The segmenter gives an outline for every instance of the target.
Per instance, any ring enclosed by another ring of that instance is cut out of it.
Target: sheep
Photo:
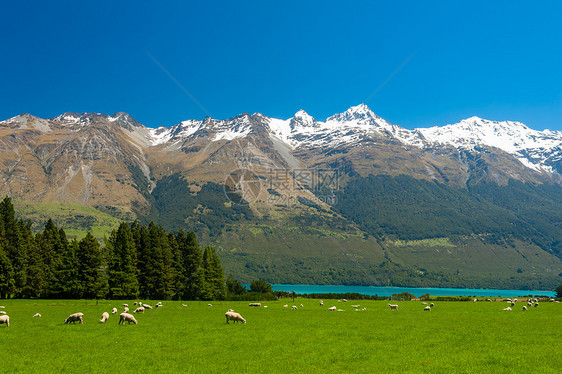
[[[0,306],[0,309],[5,309],[5,306]]]
[[[139,307],[137,308],[132,312],[136,314],[137,313],[144,313],[145,308],[143,307]]]
[[[502,310],[504,311],[512,311],[511,307],[507,307]]]
[[[261,303],[249,303],[249,306],[252,307],[261,307]]]
[[[477,302],[477,299],[473,299],[473,302]]]
[[[266,305],[264,305],[263,308],[268,308],[268,306]]]
[[[430,306],[432,309],[434,307],[434,303],[431,303]]]
[[[162,302],[158,302],[155,306],[156,308],[161,307],[163,306]]]
[[[34,317],[42,317],[40,313],[37,313],[32,316]]]
[[[186,307],[189,305],[185,304],[182,303],[181,305],[182,307]]]
[[[117,314],[118,311],[117,308],[114,307],[112,311],[112,314]]]
[[[292,308],[294,310],[298,309],[297,306],[293,305]]]
[[[125,303],[121,305],[124,307],[128,307],[128,304]]]
[[[342,299],[343,302],[347,302],[347,299]]]
[[[210,304],[207,304],[207,306],[212,307],[212,304],[208,303]]]
[[[246,320],[238,313],[231,311],[225,312],[226,322],[228,325],[230,320],[236,322],[236,323],[240,321],[241,322],[245,324],[246,322]]]
[[[324,304],[323,300],[320,300],[319,302],[320,306],[324,306]]]
[[[337,308],[334,306],[333,306],[329,308],[328,307],[328,311],[336,311]]]
[[[528,306],[532,306],[533,305],[529,300],[527,303]]]
[[[0,315],[4,315],[7,313],[4,311],[0,311]]]
[[[424,311],[431,311],[431,307],[427,306],[425,308],[424,306]]]
[[[120,316],[119,325],[123,323],[128,322],[129,325],[131,322],[135,324],[138,324],[138,322],[133,315],[126,313],[121,313]]]
[[[100,323],[104,323],[108,320],[109,316],[109,313],[105,312],[102,314],[102,318],[100,319]]]
[[[362,311],[366,311],[367,310],[365,306],[362,310]]]
[[[152,309],[152,306],[151,306],[147,304],[143,304],[142,307],[145,309]]]
[[[361,306],[359,305],[352,305],[352,308],[358,308]]]
[[[423,305],[427,305],[427,303],[425,302],[420,303]]]
[[[288,308],[288,305],[286,304],[282,306],[285,308]]]
[[[143,304],[144,303],[140,302],[139,301],[138,306],[143,306]]]
[[[389,306],[391,310],[396,310],[398,309],[398,305],[392,304],[388,304],[388,306]]]
[[[526,311],[527,310],[527,306],[523,306],[523,310]]]
[[[549,298],[549,302],[555,302],[555,299],[551,298],[550,300]]]
[[[516,304],[514,302],[511,302],[511,307],[512,307]]]
[[[492,302],[492,299],[489,298],[485,301]]]
[[[138,305],[138,302],[134,301],[136,302],[133,302],[133,305],[136,306]]]
[[[345,310],[341,309],[337,309],[337,312],[342,312]]]
[[[80,313],[75,313],[68,316],[67,319],[65,319],[64,323],[66,324],[70,323],[74,323],[78,321],[81,323],[79,324],[83,324],[83,313],[79,312]]]
[[[234,312],[234,310],[233,309],[229,309],[228,312]]]
[[[303,304],[300,304],[300,307],[303,308],[304,307]]]
[[[124,308],[124,313],[128,313],[129,312],[129,308],[127,307]]]
[[[534,307],[538,307],[539,305],[539,304],[537,301],[534,305]]]
[[[0,324],[6,324],[7,327],[9,327],[9,316],[7,315],[1,315],[0,318]]]

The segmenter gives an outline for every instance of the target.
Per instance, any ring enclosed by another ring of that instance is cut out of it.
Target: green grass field
[[[510,313],[501,310],[508,305],[502,302],[436,302],[432,311],[424,312],[420,301],[392,302],[400,305],[398,311],[390,311],[386,301],[349,301],[325,300],[325,307],[320,307],[318,301],[306,299],[263,302],[268,308],[249,307],[247,302],[213,302],[211,307],[205,302],[183,302],[189,305],[183,308],[180,302],[164,301],[164,307],[137,314],[138,325],[118,325],[118,315],[111,315],[106,325],[98,323],[102,313],[116,307],[122,312],[121,302],[114,301],[56,300],[0,300],[10,318],[11,326],[0,325],[0,373],[63,372],[84,373],[101,372],[248,372],[296,372],[300,373],[331,372],[374,373],[378,372],[471,373],[514,373],[519,372],[560,373],[562,366],[562,304],[546,303],[524,312],[519,302]],[[231,307],[247,319],[247,324],[225,324],[224,314]],[[84,325],[63,324],[64,318],[75,312],[84,312]],[[351,304],[360,304],[367,311],[354,311]],[[333,305],[346,311],[330,312],[326,309]],[[304,307],[293,311],[290,306],[303,303]],[[31,317],[37,312],[42,314],[41,318]],[[124,301],[132,308],[132,301]]]

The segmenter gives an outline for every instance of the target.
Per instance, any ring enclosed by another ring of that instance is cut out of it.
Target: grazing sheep
[[[431,307],[427,306],[425,308],[424,306],[424,311],[431,311]]]
[[[347,302],[347,299],[342,299],[343,302]]]
[[[126,313],[121,313],[120,316],[119,324],[123,324],[127,321],[129,325],[131,323],[138,324],[138,322],[133,315]]]
[[[228,312],[234,312],[234,310],[233,309],[229,309]]]
[[[138,302],[133,302],[133,305],[136,306],[138,305]]]
[[[342,312],[345,310],[341,309],[337,309],[337,312]]]
[[[330,311],[336,311],[337,308],[334,306],[327,309]]]
[[[300,307],[303,308],[304,307],[303,304],[300,304]]]
[[[420,303],[423,305],[427,305],[427,303],[425,302]]]
[[[128,313],[129,312],[129,308],[127,307],[124,308],[124,313]]]
[[[432,309],[434,307],[434,303],[431,303],[430,306]]]
[[[488,298],[486,301],[493,302],[491,301],[493,300]]]
[[[288,305],[286,304],[282,306],[285,308],[288,308]]]
[[[398,305],[394,304],[388,304],[388,306],[389,306],[391,310],[396,310],[398,309]]]
[[[186,307],[189,305],[185,304],[182,303],[181,305],[182,307]]]
[[[34,317],[42,317],[40,313],[37,313],[32,316]]]
[[[361,306],[359,305],[352,305],[352,308],[358,308]]]
[[[7,315],[1,315],[0,318],[0,324],[6,324],[7,327],[9,327],[9,316]]]
[[[102,314],[102,318],[100,320],[101,323],[105,323],[108,319],[109,317],[109,313],[105,312]]]
[[[533,305],[529,300],[527,303],[528,306],[532,306]]]
[[[477,302],[477,299],[473,299],[473,302]]]
[[[527,306],[523,306],[523,310],[526,311],[527,310]]]
[[[320,300],[319,302],[320,306],[324,306],[324,304],[323,300]]]
[[[5,309],[5,306],[0,306],[0,309]]]
[[[249,303],[249,306],[252,307],[261,307],[261,303]]]
[[[144,303],[140,302],[139,301],[138,306],[143,306],[143,304]]]
[[[152,306],[151,306],[147,304],[143,304],[142,307],[145,309],[153,309]]]
[[[133,313],[144,313],[145,308],[143,307],[139,307],[135,309]]]
[[[121,305],[124,307],[128,307],[128,304],[125,303]]]
[[[79,324],[83,324],[83,315],[85,314],[78,312],[80,313],[75,313],[68,316],[67,319],[65,319],[64,323],[66,324],[70,323],[74,323],[78,321],[81,323]]]
[[[511,307],[512,307],[516,304],[514,302],[511,302]]]
[[[112,313],[113,314],[117,314],[118,311],[117,308],[113,308]]]
[[[212,307],[212,304],[209,303],[208,306],[211,307]]]
[[[264,305],[263,308],[268,308],[268,306],[266,305]]]
[[[162,302],[158,302],[155,306],[156,308],[161,307],[163,306]]]
[[[537,301],[534,305],[534,307],[538,307],[539,305],[539,304]]]
[[[4,315],[7,313],[4,311],[0,311],[0,315]]]
[[[297,306],[293,305],[292,308],[294,310],[298,309]]]
[[[504,311],[512,311],[511,307],[507,307],[502,310]]]
[[[367,310],[365,306],[362,310],[362,311],[366,311]]]
[[[245,324],[246,322],[246,320],[238,313],[230,311],[229,311],[225,313],[226,321],[227,324],[229,324],[229,321],[239,322],[239,321]]]

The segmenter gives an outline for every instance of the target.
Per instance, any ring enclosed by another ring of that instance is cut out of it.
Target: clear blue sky
[[[269,116],[288,118],[301,108],[320,120],[365,101],[375,113],[393,123],[409,128],[450,123],[475,115],[489,119],[522,121],[533,128],[562,130],[562,1],[525,2],[511,1],[364,1],[359,2],[327,1],[230,1],[202,2],[166,1],[102,2],[35,2],[12,0],[0,5],[0,118],[5,119],[24,112],[43,117],[51,117],[67,111],[112,113],[124,110],[147,126],[171,125],[189,118],[203,119],[208,113],[216,118],[228,118],[243,112],[261,112]]]

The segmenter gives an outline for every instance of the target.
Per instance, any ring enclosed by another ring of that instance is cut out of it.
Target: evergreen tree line
[[[31,223],[16,219],[11,199],[5,198],[0,204],[0,298],[39,298],[132,299],[136,298],[151,299],[208,300],[222,299],[227,295],[223,269],[215,249],[211,247],[201,248],[194,233],[180,230],[176,235],[153,223],[142,225],[136,221],[130,224],[124,222],[107,237],[103,247],[90,232],[82,240],[68,239],[64,230],[56,227],[52,220],[48,220],[42,232],[32,234]]]

